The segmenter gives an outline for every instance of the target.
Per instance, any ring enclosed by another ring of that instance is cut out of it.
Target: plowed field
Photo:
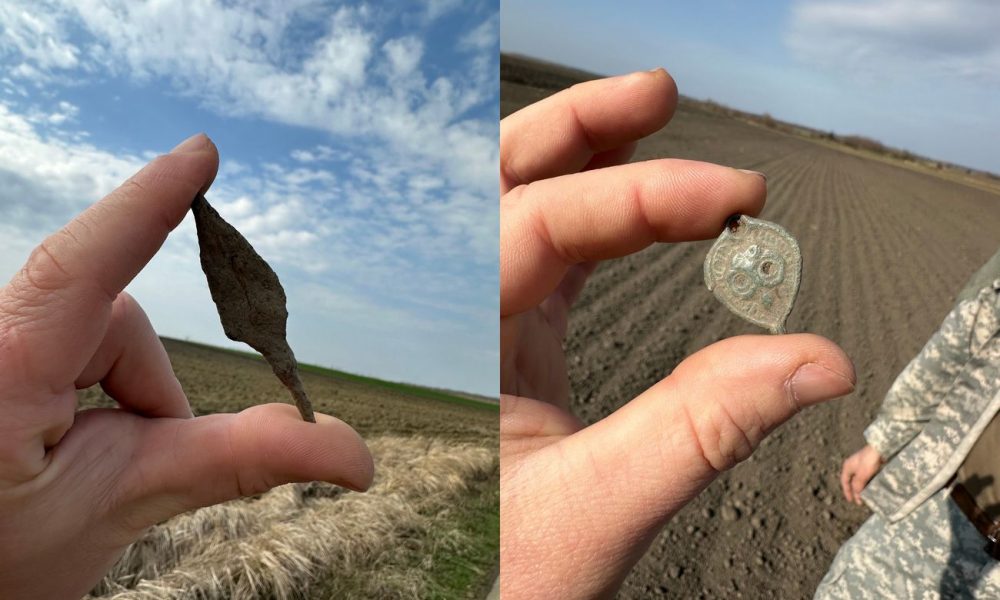
[[[718,479],[668,525],[624,584],[620,597],[809,598],[839,547],[869,514],[867,509],[847,504],[840,495],[838,477],[841,460],[863,444],[862,434],[897,373],[915,355],[946,314],[963,283],[1000,246],[1000,195],[984,186],[964,185],[957,176],[861,154],[725,116],[694,102],[683,100],[670,126],[641,143],[635,160],[669,157],[705,160],[766,173],[770,192],[763,218],[782,224],[799,240],[804,260],[801,293],[787,324],[789,332],[813,332],[840,343],[855,362],[860,383],[850,397],[805,411],[771,435],[753,457]],[[572,313],[566,349],[570,366],[573,409],[589,423],[601,419],[662,378],[685,357],[720,338],[762,331],[739,320],[713,299],[703,284],[702,262],[711,242],[655,246],[635,255],[600,265]],[[571,83],[576,75],[560,68],[507,58],[504,66],[500,100],[503,117]]]

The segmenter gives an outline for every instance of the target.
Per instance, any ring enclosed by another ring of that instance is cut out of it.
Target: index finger
[[[517,314],[538,305],[556,288],[571,265],[624,256],[638,251],[654,243],[698,240],[716,236],[722,231],[726,218],[736,213],[756,216],[764,206],[767,184],[762,174],[742,171],[708,163],[675,159],[661,159],[590,171],[539,181],[515,189],[501,199],[500,274],[501,317]]]
[[[94,353],[110,318],[112,301],[156,253],[169,233],[183,218],[195,195],[210,186],[218,167],[218,155],[214,144],[202,133],[183,142],[169,154],[158,157],[110,194],[84,211],[59,231],[45,239],[32,253],[27,262],[0,294],[0,307],[8,337],[14,336],[23,376],[32,384],[42,384],[47,391],[71,385]]]
[[[502,193],[520,185],[546,178],[577,172],[584,168],[595,155],[636,141],[662,128],[672,118],[677,102],[677,87],[669,74],[662,69],[580,83],[523,109],[502,120],[500,128],[500,164]]]

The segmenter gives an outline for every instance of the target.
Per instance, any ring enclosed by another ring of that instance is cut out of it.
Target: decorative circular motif
[[[742,298],[749,298],[757,291],[758,283],[755,279],[752,272],[743,269],[730,272],[727,278],[727,284],[734,294]]]
[[[785,260],[780,256],[774,255],[764,257],[758,262],[757,271],[762,286],[773,287],[779,285],[784,279]]]

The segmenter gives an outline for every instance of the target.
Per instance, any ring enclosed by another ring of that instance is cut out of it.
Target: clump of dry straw
[[[179,516],[151,529],[130,547],[88,599],[139,600],[193,598],[208,600],[274,598],[280,600],[307,597],[310,587],[323,580],[323,593],[337,592],[337,581],[343,579],[346,593],[363,580],[368,592],[384,597],[419,597],[426,584],[423,568],[413,567],[414,557],[429,556],[434,544],[465,544],[464,533],[437,524],[437,516],[467,496],[470,484],[490,476],[496,468],[497,455],[488,448],[417,437],[382,437],[368,441],[376,462],[377,480],[367,494],[355,494],[327,484],[296,484],[281,486],[257,498],[234,501]]]

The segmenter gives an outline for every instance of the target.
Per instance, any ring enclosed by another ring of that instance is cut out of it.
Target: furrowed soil
[[[968,186],[926,170],[780,132],[717,113],[699,102],[683,100],[668,127],[640,143],[634,160],[670,157],[702,160],[764,172],[768,178],[768,199],[762,218],[784,225],[799,241],[804,261],[800,295],[787,324],[788,332],[813,332],[838,342],[855,361],[858,387],[849,397],[806,410],[770,435],[751,458],[722,475],[671,521],[627,579],[619,598],[809,598],[840,546],[871,513],[843,500],[838,479],[842,459],[863,445],[862,431],[874,416],[890,384],[940,324],[965,281],[1000,246],[1000,195],[986,186]],[[603,418],[664,377],[685,357],[722,338],[763,332],[729,313],[704,287],[701,264],[712,241],[654,246],[633,256],[600,264],[572,312],[566,348],[572,386],[572,407],[588,424]],[[504,57],[501,66],[501,112],[503,117],[586,77],[581,72],[517,57]]]
[[[469,396],[375,380],[303,365],[301,377],[316,411],[336,415],[364,436],[375,459],[376,479],[365,495],[318,483],[283,486],[256,497],[239,500],[179,516],[151,529],[124,557],[90,597],[126,600],[199,597],[207,599],[388,598],[483,598],[491,586],[499,553],[498,405]],[[236,411],[266,402],[290,402],[290,395],[259,356],[163,338],[173,367],[197,415]],[[81,408],[112,407],[116,404],[96,387],[80,392]]]

